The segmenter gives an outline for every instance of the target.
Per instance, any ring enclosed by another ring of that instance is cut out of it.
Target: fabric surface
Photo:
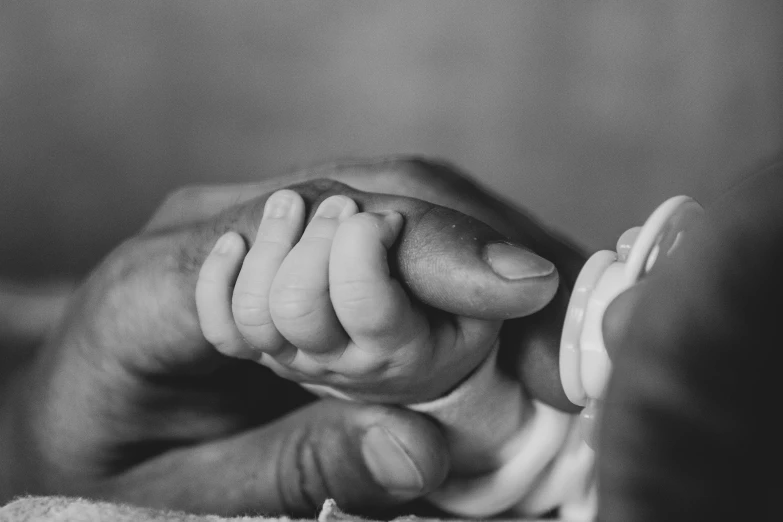
[[[93,502],[85,499],[60,497],[24,497],[13,501],[0,509],[0,522],[96,522],[101,521],[124,522],[306,522],[372,522],[367,519],[345,513],[337,507],[336,503],[330,499],[325,502],[317,519],[293,519],[285,517],[222,517],[211,515],[194,515],[181,512],[163,511],[103,502]],[[412,516],[395,518],[393,522],[456,522],[456,520],[423,518]],[[514,519],[514,522],[526,522],[521,519]]]
[[[194,515],[181,512],[163,511],[126,505],[92,501],[79,498],[53,497],[25,497],[14,500],[0,509],[0,522],[96,522],[100,521],[125,522],[252,522],[260,521],[271,522],[294,522],[285,517],[241,517],[227,518],[210,515]]]

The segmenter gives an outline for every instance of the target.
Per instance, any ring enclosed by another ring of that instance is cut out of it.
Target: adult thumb
[[[423,202],[417,202],[416,207],[408,216],[409,223],[396,254],[397,265],[401,277],[416,296],[425,303],[450,313],[484,319],[508,319],[527,316],[540,310],[550,302],[558,288],[558,274],[554,264],[522,245],[514,243],[484,223],[457,211]]]
[[[146,505],[190,512],[229,515],[253,513],[313,516],[328,497],[334,499],[342,507],[356,513],[378,514],[381,509],[413,500],[437,488],[448,473],[449,463],[445,443],[439,430],[431,421],[416,413],[397,408],[356,404],[333,400],[322,400],[311,404],[271,424],[212,442],[171,452],[124,475],[116,486],[122,493],[123,500],[132,502],[136,496]]]

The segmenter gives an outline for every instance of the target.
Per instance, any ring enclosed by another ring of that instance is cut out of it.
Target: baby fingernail
[[[222,256],[232,250],[233,244],[233,238],[231,233],[226,233],[218,239],[213,248],[213,252]]]
[[[424,480],[422,474],[398,438],[385,428],[381,426],[373,426],[366,431],[362,443],[362,452],[365,462],[376,482],[391,492],[413,497],[421,492],[424,486]]]
[[[485,248],[485,252],[487,261],[495,273],[507,279],[516,280],[530,278],[543,277],[551,274],[555,271],[555,267],[552,263],[528,250],[506,243],[491,243]]]
[[[339,196],[332,196],[323,201],[318,208],[315,214],[315,216],[323,218],[332,219],[340,217],[352,207],[353,202],[349,197]]]
[[[286,217],[293,204],[294,196],[292,192],[285,190],[274,193],[268,198],[264,208],[263,218],[280,219]]]
[[[393,211],[384,211],[380,213],[385,223],[396,237],[397,233],[398,234],[403,224],[403,216],[399,212]]]

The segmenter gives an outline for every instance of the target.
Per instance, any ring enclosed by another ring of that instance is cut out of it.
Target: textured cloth
[[[25,497],[14,500],[0,509],[0,522],[144,522],[255,522],[259,521],[272,522],[292,522],[292,519],[284,517],[243,517],[227,518],[210,515],[192,515],[181,512],[167,511],[103,502],[96,502],[79,498],[55,497]]]
[[[84,499],[59,497],[26,497],[15,500],[0,509],[0,522],[7,522],[182,522],[372,522],[367,519],[347,514],[340,510],[332,499],[326,501],[317,519],[293,519],[285,517],[235,517],[227,518],[210,515],[192,515],[180,512],[165,511],[101,502],[92,502]],[[396,518],[393,522],[457,522],[447,519],[429,519],[410,516]],[[525,522],[518,519],[513,522]]]

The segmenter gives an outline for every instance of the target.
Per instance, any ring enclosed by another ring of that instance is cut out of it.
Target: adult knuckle
[[[179,207],[193,202],[201,191],[199,187],[195,186],[184,186],[171,191],[167,194],[160,208]]]
[[[158,272],[162,267],[160,263],[149,264],[150,258],[145,242],[137,238],[131,238],[121,244],[106,257],[90,281],[92,289],[103,296],[104,305],[112,305],[120,308],[128,304],[127,300],[131,299],[147,290],[146,286],[152,279],[161,280],[160,275],[166,272]],[[152,277],[157,273],[159,277]]]
[[[315,209],[324,200],[333,195],[347,195],[356,191],[342,182],[324,177],[325,178],[317,178],[308,180],[301,183],[292,185],[288,188],[295,191],[301,195],[311,209]]]
[[[305,184],[311,191],[320,195],[325,198],[337,192],[347,186],[340,182],[326,178],[317,178],[319,179],[314,179],[307,182]]]
[[[278,461],[277,472],[277,487],[282,504],[286,512],[291,513],[313,512],[319,508],[327,498],[333,497],[322,460],[322,456],[314,442],[314,434],[309,430],[305,429],[297,432],[288,438],[287,446]]]
[[[144,228],[146,230],[152,230],[162,223],[167,221],[167,218],[178,214],[185,209],[199,205],[204,196],[205,191],[204,187],[193,185],[179,188],[168,193],[165,197],[161,205],[159,205],[152,217],[147,223]]]
[[[456,166],[441,158],[418,155],[405,155],[392,158],[390,164],[395,175],[402,181],[433,184],[433,182],[444,183],[464,182],[465,180],[469,179],[467,175],[459,170]]]

